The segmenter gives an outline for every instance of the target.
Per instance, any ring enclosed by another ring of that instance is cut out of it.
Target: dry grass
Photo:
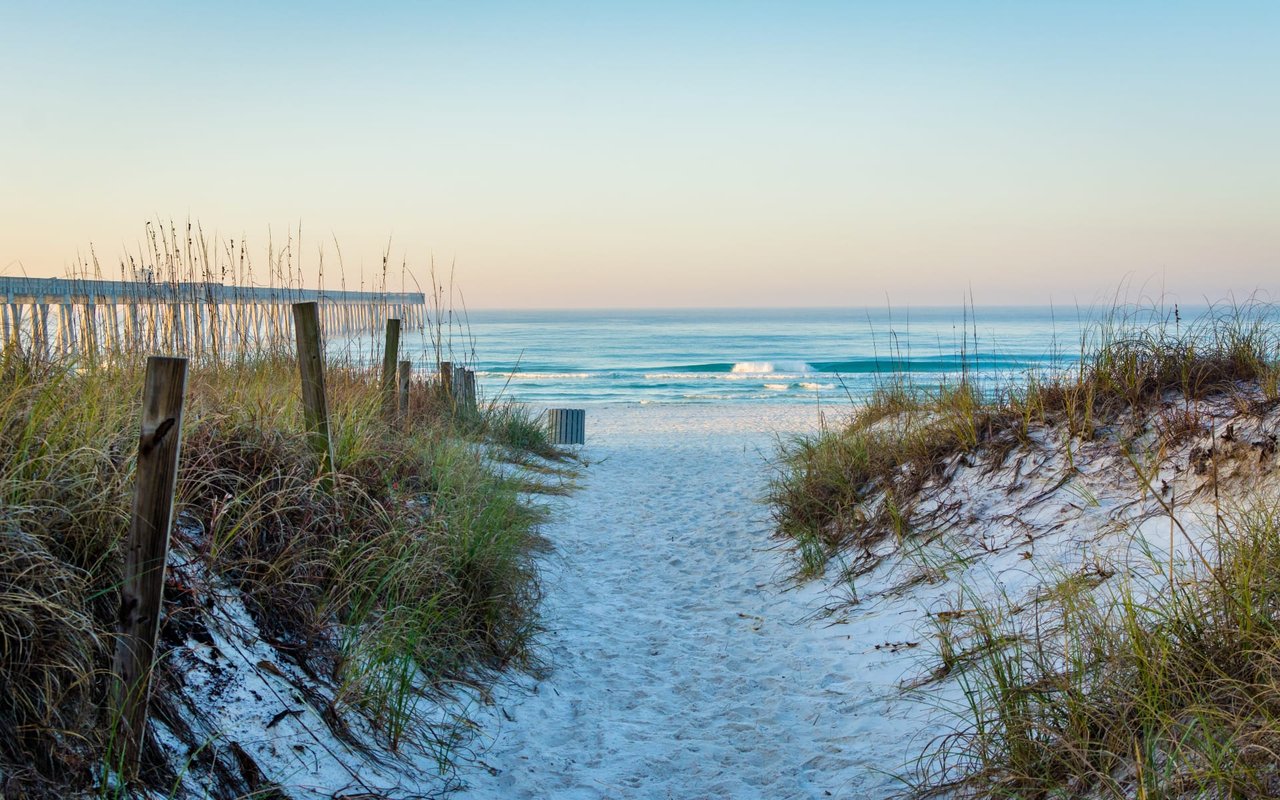
[[[548,452],[537,439],[536,420],[505,410],[459,418],[432,385],[418,379],[412,386],[411,417],[393,424],[383,420],[375,371],[335,361],[328,374],[337,471],[330,488],[318,480],[318,463],[304,436],[294,360],[269,351],[227,362],[205,361],[192,365],[177,500],[190,548],[239,589],[264,636],[285,657],[335,687],[341,703],[371,718],[394,747],[412,732],[413,711],[424,681],[441,681],[503,666],[521,658],[536,623],[538,584],[528,556],[538,515],[519,500],[519,482],[501,478],[481,459],[480,440]],[[131,498],[142,362],[122,359],[90,369],[38,360],[10,347],[0,354],[0,686],[0,796],[59,797],[94,786],[96,771],[110,748],[104,714],[121,557]],[[166,588],[166,624],[178,624],[189,601],[181,585]],[[397,676],[414,675],[412,691]]]

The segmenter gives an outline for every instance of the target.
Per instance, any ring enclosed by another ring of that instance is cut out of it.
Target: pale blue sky
[[[983,303],[1089,300],[1126,277],[1165,286],[1186,300],[1280,287],[1280,3],[1077,2],[687,3],[274,3],[168,4],[0,2],[0,270],[57,276],[89,243],[111,259],[138,239],[147,218],[194,217],[222,233],[259,242],[301,221],[311,251],[335,235],[342,244],[350,284],[361,263],[371,272],[388,237],[411,264],[457,260],[459,278],[473,306],[813,305],[957,302],[968,289]]]

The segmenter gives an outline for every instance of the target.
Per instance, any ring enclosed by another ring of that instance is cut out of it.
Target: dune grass
[[[1076,362],[1050,372],[1025,375],[996,386],[985,386],[966,369],[943,385],[919,386],[906,374],[885,374],[870,397],[857,403],[848,422],[785,443],[768,497],[779,533],[796,540],[804,574],[819,574],[829,557],[840,548],[869,544],[889,534],[899,536],[911,527],[910,506],[914,494],[956,454],[982,452],[997,460],[1036,431],[1052,430],[1066,442],[1091,440],[1101,428],[1158,420],[1172,432],[1178,428],[1177,408],[1164,409],[1166,402],[1185,403],[1244,386],[1260,387],[1268,400],[1280,397],[1280,327],[1272,307],[1257,302],[1215,308],[1191,325],[1149,309],[1114,308],[1085,330]]]
[[[505,406],[462,415],[422,378],[412,383],[409,417],[392,423],[382,418],[376,371],[337,359],[327,373],[337,475],[323,484],[303,430],[295,363],[290,354],[264,349],[232,359],[192,362],[177,496],[184,546],[240,591],[263,637],[284,656],[333,686],[340,705],[368,716],[393,749],[415,734],[415,711],[424,687],[519,662],[537,625],[538,580],[528,555],[539,513],[520,500],[518,480],[501,477],[480,453],[484,441],[554,456],[533,418]],[[11,346],[0,352],[0,686],[0,794],[6,797],[59,797],[90,788],[107,749],[105,712],[118,590],[131,501],[143,358],[113,357],[91,366],[40,359]],[[166,587],[166,626],[191,603],[179,584]]]
[[[1077,574],[1047,581],[1034,605],[1002,594],[988,582],[962,580],[961,612],[933,616],[940,671],[960,683],[965,700],[955,732],[930,744],[909,783],[911,796],[994,798],[1262,798],[1280,793],[1280,499],[1265,496],[1224,500],[1204,547],[1214,558],[1183,563],[1170,581],[1170,565],[1150,556],[1149,570],[1127,571],[1112,581],[1081,580]],[[1066,448],[1104,436],[1124,448],[1141,441],[1158,450],[1200,430],[1193,401],[1215,397],[1229,399],[1245,411],[1263,412],[1280,401],[1280,326],[1271,307],[1252,303],[1217,309],[1189,327],[1178,318],[1114,310],[1087,331],[1076,364],[1000,386],[983,386],[965,373],[944,387],[913,387],[905,375],[891,375],[845,424],[786,444],[771,496],[779,533],[794,538],[802,574],[820,574],[834,554],[895,539],[899,550],[913,534],[912,503],[926,483],[948,480],[943,468],[957,459],[998,466],[1010,450],[1024,444]]]
[[[1280,534],[1280,507],[1275,498],[1251,498],[1222,516],[1220,549],[1212,566],[1186,565],[1172,584],[1163,580],[1163,563],[1099,587],[1070,576],[1046,586],[1030,613],[1019,609],[1010,597],[992,597],[974,587],[964,593],[967,613],[948,618],[948,641],[964,641],[969,658],[956,672],[967,702],[959,730],[934,743],[921,761],[914,792],[917,796],[996,798],[1185,798],[1198,797],[1271,798],[1280,784]]]

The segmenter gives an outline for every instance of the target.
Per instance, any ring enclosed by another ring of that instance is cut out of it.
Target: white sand
[[[959,672],[939,671],[939,624],[1006,597],[1025,610],[1041,588],[1069,576],[1130,575],[1159,592],[1171,543],[1180,564],[1194,563],[1189,537],[1209,551],[1217,480],[1224,497],[1243,499],[1278,480],[1274,444],[1280,434],[1280,412],[1254,417],[1227,400],[1196,404],[1197,416],[1215,429],[1164,448],[1148,432],[1141,444],[1161,456],[1145,467],[1148,489],[1112,435],[1067,446],[1057,430],[1042,430],[999,462],[955,454],[917,499],[917,527],[901,550],[891,539],[876,545],[875,566],[856,580],[857,605],[839,602],[850,595],[832,567],[825,578],[794,587],[795,556],[775,539],[763,497],[778,434],[815,429],[817,410],[797,407],[661,406],[590,409],[585,488],[566,502],[546,532],[558,551],[546,561],[547,677],[504,683],[478,721],[490,744],[462,774],[472,798],[882,798],[902,790],[919,757],[932,755],[941,736],[967,723],[967,708]],[[1187,533],[1174,536],[1159,494],[1178,498],[1177,514]],[[1194,453],[1217,449],[1219,466],[1207,472]]]
[[[429,742],[406,742],[399,753],[389,753],[366,721],[344,712],[352,737],[341,740],[321,718],[333,687],[315,687],[315,698],[299,692],[310,681],[261,641],[236,592],[178,549],[170,567],[206,606],[210,642],[191,641],[170,654],[186,685],[175,698],[191,735],[184,741],[157,720],[159,740],[182,762],[185,753],[240,748],[254,759],[263,776],[298,798],[435,796],[455,776],[468,785],[468,798],[881,798],[893,794],[938,736],[963,723],[964,698],[957,672],[936,671],[939,623],[1004,596],[1020,604],[1063,576],[1146,575],[1146,585],[1158,592],[1170,544],[1183,564],[1194,561],[1190,538],[1209,555],[1216,497],[1245,498],[1258,489],[1277,490],[1280,408],[1257,416],[1221,399],[1195,406],[1200,420],[1216,429],[1159,449],[1151,433],[1138,444],[1161,456],[1145,465],[1147,489],[1112,435],[1067,446],[1058,430],[1041,430],[996,464],[987,456],[952,456],[916,499],[916,525],[901,550],[891,539],[878,543],[868,570],[855,581],[859,603],[850,606],[837,570],[797,588],[791,579],[796,558],[772,533],[768,508],[762,503],[778,436],[816,428],[816,408],[757,405],[616,406],[590,408],[583,489],[561,502],[544,532],[556,549],[543,557],[546,632],[538,642],[546,674],[506,676],[485,705],[468,693],[421,706],[422,723],[445,735],[459,724],[474,732],[457,775],[442,775]],[[195,764],[182,768],[178,796],[203,797],[218,777]],[[1187,533],[1174,536],[1159,495],[1177,499],[1177,513]],[[1203,467],[1210,447],[1218,454],[1212,470]],[[474,727],[454,715],[474,714]]]
[[[818,415],[813,407],[615,406],[589,409],[584,488],[564,503],[545,532],[558,551],[545,562],[547,631],[542,643],[550,674],[503,685],[478,722],[491,741],[462,776],[474,798],[641,798],[885,796],[896,783],[884,772],[900,768],[928,708],[898,700],[897,681],[911,660],[881,652],[883,625],[871,621],[859,629],[809,620],[830,599],[818,586],[788,590],[794,559],[772,535],[768,508],[761,502],[778,434],[815,429]]]

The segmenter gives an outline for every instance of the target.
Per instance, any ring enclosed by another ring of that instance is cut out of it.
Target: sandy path
[[[546,532],[558,551],[546,561],[546,634],[542,643],[552,671],[540,681],[528,677],[501,689],[481,721],[489,739],[461,775],[471,788],[462,796],[481,798],[734,798],[880,797],[898,785],[882,772],[897,769],[907,754],[903,729],[883,697],[905,668],[901,660],[881,658],[874,638],[856,644],[851,626],[804,622],[824,599],[815,588],[788,592],[779,582],[790,568],[789,558],[769,537],[768,510],[760,503],[776,433],[811,428],[816,414],[811,408],[649,407],[593,408],[589,413],[590,461],[583,489],[568,500]]]

